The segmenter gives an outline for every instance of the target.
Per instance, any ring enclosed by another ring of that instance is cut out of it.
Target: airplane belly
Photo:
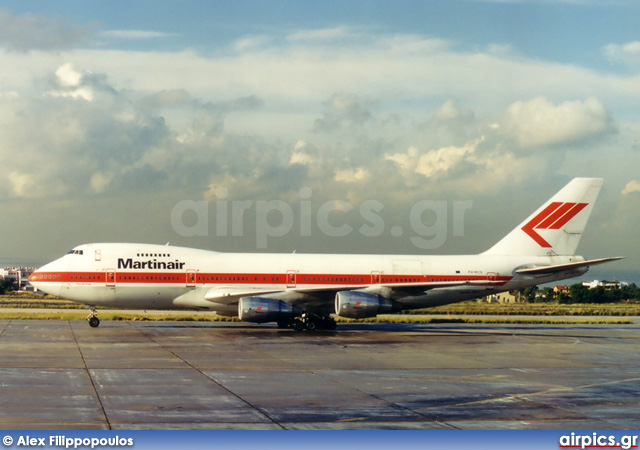
[[[117,286],[115,289],[115,298],[112,304],[115,307],[134,309],[172,309],[176,307],[172,300],[193,289],[182,286],[159,286],[155,287],[151,286]]]
[[[102,284],[98,285],[88,283],[84,284],[67,282],[63,284],[60,293],[60,297],[70,300],[95,305],[102,305],[106,303],[112,303],[115,299],[115,288],[107,288]]]
[[[174,308],[173,299],[183,294],[187,288],[183,287],[168,287],[164,286],[160,287],[140,286],[105,286],[104,284],[94,285],[86,285],[71,283],[64,283],[61,289],[61,297],[70,300],[91,305],[128,309],[166,309]]]
[[[433,307],[467,300],[487,295],[486,288],[473,287],[464,289],[436,289],[429,291],[423,295],[409,296],[396,301],[403,305],[403,309],[413,309]]]

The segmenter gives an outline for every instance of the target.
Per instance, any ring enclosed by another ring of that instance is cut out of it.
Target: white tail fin
[[[602,178],[575,178],[530,216],[484,254],[501,255],[530,255],[535,256],[558,255],[574,255],[586,225],[603,182]]]

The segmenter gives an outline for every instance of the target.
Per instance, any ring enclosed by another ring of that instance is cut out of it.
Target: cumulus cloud
[[[369,170],[363,167],[357,167],[355,168],[349,168],[337,170],[333,179],[337,182],[354,183],[366,181],[372,176]]]
[[[225,182],[236,188],[235,195],[250,194],[264,190],[294,189],[301,183],[305,170],[289,166],[290,153],[284,147],[277,147],[258,136],[240,135],[224,132],[225,115],[233,111],[256,107],[261,102],[251,97],[221,102],[216,104],[200,100],[181,90],[167,91],[148,96],[147,101],[138,103],[112,85],[107,76],[80,70],[71,64],[64,64],[54,71],[45,90],[29,97],[25,95],[0,97],[0,119],[5,126],[0,129],[0,159],[4,161],[0,179],[0,200],[62,198],[78,200],[94,196],[131,194],[158,195],[179,193],[200,199],[212,183]],[[193,119],[185,129],[167,122],[157,110],[186,110]]]
[[[406,153],[399,153],[389,154],[385,155],[385,159],[393,162],[398,165],[401,170],[408,173],[415,172],[420,156],[418,148],[412,146],[408,149]]]
[[[410,147],[406,153],[398,153],[384,155],[386,160],[392,161],[398,165],[399,169],[408,174],[413,173],[421,175],[427,178],[431,178],[436,179],[449,173],[462,163],[478,164],[479,160],[474,156],[479,145],[484,139],[478,138],[458,147],[456,146],[450,146],[437,149],[422,153],[415,147]]]
[[[472,160],[471,155],[473,155],[482,139],[478,139],[467,143],[461,147],[451,146],[432,151],[420,156],[415,172],[426,177],[437,177],[445,175],[462,162],[466,160]]]
[[[76,197],[104,192],[111,188],[122,189],[126,172],[140,163],[146,151],[158,145],[167,145],[168,132],[161,118],[150,116],[135,108],[128,99],[110,86],[105,77],[81,72],[68,63],[59,67],[51,79],[51,88],[39,95],[0,98],[0,117],[5,125],[0,131],[0,156],[11,187],[5,194],[5,198],[54,198],[63,196]]]
[[[77,25],[60,18],[29,14],[14,14],[5,8],[0,8],[0,46],[12,51],[25,52],[33,50],[39,50],[50,51],[71,48],[88,42],[93,33],[90,27]]]
[[[128,191],[161,193],[183,191],[196,198],[211,197],[211,186],[226,186],[233,196],[280,198],[307,185],[328,198],[367,198],[374,189],[389,197],[411,188],[411,198],[428,189],[440,188],[443,182],[450,186],[471,187],[484,177],[491,177],[491,183],[484,182],[480,187],[511,183],[505,172],[526,178],[527,156],[505,151],[505,130],[507,139],[532,132],[529,120],[536,108],[557,118],[558,110],[578,122],[588,116],[605,117],[598,101],[568,102],[556,106],[547,101],[522,102],[518,109],[510,108],[505,116],[513,120],[495,130],[486,127],[488,121],[450,99],[429,113],[430,120],[412,129],[410,115],[397,114],[395,120],[373,113],[378,107],[378,100],[353,93],[337,93],[318,103],[319,117],[309,119],[308,128],[293,139],[286,137],[290,131],[286,128],[274,140],[259,134],[229,132],[225,124],[239,111],[258,111],[269,105],[255,94],[228,100],[204,100],[184,89],[165,89],[134,98],[120,90],[107,75],[81,70],[72,64],[63,64],[54,70],[44,95],[0,97],[0,119],[11,125],[0,132],[0,152],[5,156],[20,149],[27,159],[41,161],[37,166],[12,161],[9,167],[14,176],[3,181],[5,197],[26,198],[57,196],[83,197]],[[566,142],[580,133],[574,131],[563,135],[557,132],[549,142]],[[172,112],[189,118],[187,122],[175,120]],[[550,124],[550,119],[532,123],[539,127]],[[543,160],[534,166],[544,171],[545,165]]]
[[[457,104],[457,102],[452,99],[448,99],[445,103],[442,104],[438,110],[434,113],[434,119],[441,121],[457,121],[462,120],[467,121],[473,119],[473,113],[469,111],[465,111],[461,110]]]
[[[82,74],[74,69],[72,64],[68,63],[58,68],[55,73],[58,81],[60,85],[67,87],[78,87],[81,82],[83,77]]]
[[[544,97],[538,97],[528,101],[519,101],[514,103],[508,108],[503,123],[505,131],[516,140],[520,147],[527,148],[575,142],[600,135],[613,130],[613,121],[608,111],[600,101],[594,98],[588,98],[583,101],[568,101],[555,105]]]
[[[293,147],[291,152],[291,156],[289,161],[289,165],[295,164],[306,165],[310,165],[314,163],[317,159],[312,155],[306,152],[307,146],[306,142],[299,140]]]
[[[635,41],[624,44],[609,44],[603,48],[606,57],[612,61],[636,66],[640,65],[640,41]]]
[[[636,192],[640,192],[640,181],[636,180],[631,180],[633,181],[628,182],[625,187],[622,191],[621,193],[624,195]]]
[[[94,97],[94,92],[92,87],[88,84],[83,84],[83,74],[75,70],[72,64],[68,63],[58,68],[55,73],[58,88],[49,92],[50,95],[57,97],[64,97],[81,98],[87,101],[92,101]]]
[[[325,103],[325,112],[322,118],[316,120],[314,126],[316,131],[330,132],[350,125],[357,126],[361,126],[373,117],[371,112],[372,102],[362,98],[354,94],[335,94],[329,101]]]

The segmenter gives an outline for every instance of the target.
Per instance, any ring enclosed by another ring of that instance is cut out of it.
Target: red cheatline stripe
[[[94,285],[108,283],[114,283],[118,285],[135,284],[184,284],[188,282],[195,284],[217,285],[240,284],[280,285],[287,282],[286,274],[266,273],[207,273],[201,272],[193,273],[194,278],[188,278],[184,272],[153,272],[109,271],[114,277],[106,278],[106,272],[36,272],[28,279],[33,282],[65,283]],[[339,284],[366,285],[370,284],[389,283],[452,282],[464,280],[489,281],[496,280],[506,282],[510,280],[512,276],[464,275],[425,275],[379,274],[373,281],[371,274],[340,274],[318,273],[313,274],[297,273],[297,286],[314,285],[334,285]]]
[[[569,221],[574,217],[583,209],[589,204],[585,203],[577,203],[579,204],[574,204],[572,208],[550,227],[550,229],[560,229]]]
[[[575,206],[575,203],[564,203],[551,214],[543,221],[538,225],[534,228],[545,229],[550,227],[561,217],[568,211]]]

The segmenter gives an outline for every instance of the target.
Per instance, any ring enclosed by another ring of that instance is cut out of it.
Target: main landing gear
[[[320,315],[304,313],[301,317],[285,320],[279,320],[277,323],[279,328],[288,328],[290,327],[297,332],[301,332],[305,330],[309,331],[324,330],[335,330],[337,325],[335,320],[330,316],[321,317]]]
[[[97,311],[95,307],[91,307],[91,311],[88,317],[87,316],[87,320],[90,326],[94,328],[98,327],[100,325],[100,321],[98,317],[97,316]]]

